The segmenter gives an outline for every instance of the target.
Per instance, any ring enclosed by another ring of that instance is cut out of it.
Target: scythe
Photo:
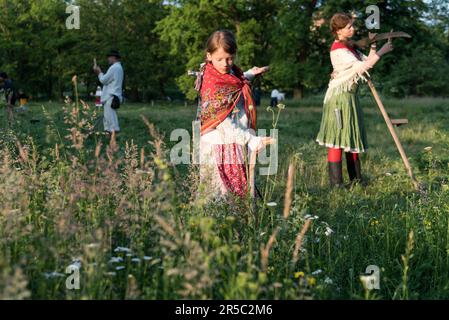
[[[373,83],[372,83],[371,79],[368,79],[368,85],[379,108],[390,132],[403,161],[404,165],[409,176],[415,188],[419,192],[423,192],[423,186],[419,183],[415,177],[411,166],[407,156],[396,132],[392,122]],[[411,36],[403,32],[390,32],[390,33],[377,34],[374,38],[366,38],[359,40],[356,44],[357,46],[362,47],[374,42],[381,40],[388,39],[390,42],[392,38],[401,37],[405,37],[410,38]]]

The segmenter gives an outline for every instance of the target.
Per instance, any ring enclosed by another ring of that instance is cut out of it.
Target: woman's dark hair
[[[218,30],[211,34],[207,42],[206,47],[206,52],[212,54],[221,47],[227,53],[234,55],[237,51],[237,44],[236,39],[234,35],[231,31],[227,30]]]

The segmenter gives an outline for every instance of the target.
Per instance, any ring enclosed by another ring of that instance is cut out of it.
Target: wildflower
[[[152,257],[150,256],[145,256],[142,258],[146,261],[152,260]]]
[[[48,272],[44,273],[45,278],[48,279],[56,278],[61,277],[65,277],[65,275],[61,273],[57,272]]]
[[[146,170],[136,169],[136,174],[150,174],[151,172],[152,171]]]
[[[71,263],[68,267],[68,268],[75,269],[80,269],[81,267],[81,261],[77,260],[75,260],[75,261]]]
[[[334,231],[329,227],[327,226],[326,228],[325,235],[329,237]]]
[[[269,207],[273,207],[277,206],[277,203],[275,202],[271,202],[267,203],[268,208]]]
[[[114,249],[114,252],[126,252],[130,253],[132,251],[128,248],[124,247],[118,247]]]
[[[424,150],[427,151],[427,152],[432,150],[432,147],[430,146],[426,147],[425,146]]]
[[[135,258],[131,259],[132,262],[139,263],[141,260],[138,258]]]
[[[331,278],[327,277],[326,277],[324,281],[325,284],[333,284],[333,280]]]
[[[117,271],[125,269],[125,266],[118,266],[115,268]]]
[[[300,271],[299,272],[295,272],[294,276],[296,279],[301,278],[305,276],[304,272]]]
[[[119,257],[112,257],[109,262],[110,263],[115,263],[122,262],[123,260],[123,258]]]
[[[312,286],[314,286],[316,283],[316,279],[313,277],[307,277],[307,285]]]
[[[432,228],[432,221],[428,219],[424,219],[423,223],[424,223],[425,228],[428,230]]]
[[[271,105],[270,107],[269,105],[266,109],[267,112],[272,111]]]
[[[312,271],[312,275],[317,275],[323,272],[321,271],[323,270],[319,269],[317,270],[313,272]]]
[[[373,280],[373,276],[371,275],[361,275],[359,279],[360,279],[365,290],[370,290],[372,288]]]
[[[86,248],[91,249],[91,248],[95,248],[99,247],[99,244],[97,243],[89,243],[91,244],[87,244],[86,247]]]

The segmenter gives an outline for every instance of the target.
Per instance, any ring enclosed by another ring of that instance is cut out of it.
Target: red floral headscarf
[[[232,66],[232,73],[222,74],[213,67],[212,63],[206,63],[203,67],[202,71],[203,75],[200,92],[201,96],[200,116],[201,126],[201,135],[202,135],[216,128],[232,111],[243,94],[245,111],[250,123],[250,127],[255,130],[256,126],[256,109],[254,105],[249,82],[244,76],[242,71],[236,66]]]

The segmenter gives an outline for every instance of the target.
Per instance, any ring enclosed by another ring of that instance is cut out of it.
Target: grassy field
[[[340,190],[328,189],[326,150],[314,142],[321,119],[321,97],[286,102],[286,108],[279,114],[279,167],[276,176],[257,177],[257,186],[266,197],[258,203],[255,215],[244,202],[238,207],[225,205],[199,206],[191,204],[192,192],[196,187],[197,169],[186,165],[172,166],[168,160],[169,149],[176,143],[168,140],[174,128],[190,128],[196,111],[194,105],[160,104],[126,104],[118,111],[122,131],[114,144],[100,133],[87,135],[96,118],[92,108],[54,103],[31,104],[29,113],[15,115],[15,125],[7,130],[6,111],[0,112],[1,133],[0,140],[0,298],[77,299],[174,299],[182,298],[221,299],[449,299],[449,142],[449,99],[423,98],[383,101],[392,118],[408,118],[410,123],[397,129],[418,179],[426,185],[426,195],[414,192],[392,139],[373,99],[366,95],[363,99],[370,149],[362,158],[362,168],[369,185]],[[365,290],[360,278],[370,264],[380,268],[380,290]],[[258,111],[258,127],[268,129],[272,128],[272,113],[261,106]],[[79,270],[79,289],[69,290],[65,282],[75,269]],[[145,124],[141,116],[145,116],[151,124]],[[288,175],[289,164],[295,169]]]

